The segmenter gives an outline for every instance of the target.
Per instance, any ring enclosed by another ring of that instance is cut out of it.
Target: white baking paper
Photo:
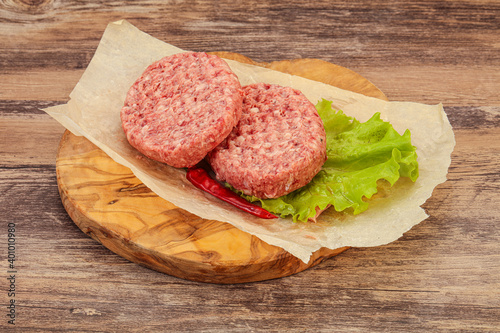
[[[154,38],[138,29],[125,20],[109,24],[91,62],[71,94],[68,104],[48,108],[44,110],[74,134],[85,136],[117,162],[131,169],[136,176],[155,193],[166,200],[203,218],[227,222],[273,245],[281,247],[307,263],[311,254],[322,247],[333,249],[347,246],[354,247],[378,246],[398,240],[406,231],[428,217],[421,206],[431,195],[436,186],[445,181],[455,142],[453,131],[442,106],[403,102],[389,102],[347,91],[328,85],[264,68],[227,60],[228,64],[237,75],[242,85],[258,82],[274,83],[299,89],[315,104],[322,98],[333,101],[332,106],[361,121],[366,121],[376,112],[381,112],[381,118],[388,121],[401,133],[410,128],[413,143],[417,148],[420,176],[416,183],[402,181],[396,184],[388,197],[373,200],[368,210],[356,216],[341,215],[329,210],[322,214],[317,224],[307,223],[293,223],[290,219],[264,220],[242,212],[195,188],[185,178],[185,172],[145,158],[129,145],[122,129],[119,115],[128,89],[149,64],[163,57],[184,51],[176,47]]]

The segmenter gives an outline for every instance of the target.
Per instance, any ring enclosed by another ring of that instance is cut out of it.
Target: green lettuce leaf
[[[323,209],[332,204],[338,212],[351,209],[353,214],[358,214],[366,210],[370,204],[364,198],[371,198],[377,191],[377,181],[384,179],[392,185],[401,177],[408,177],[414,182],[418,177],[418,167],[416,149],[411,143],[411,135],[409,129],[402,135],[396,132],[390,123],[382,121],[379,113],[374,114],[372,118],[363,123],[338,111],[333,110],[330,101],[322,100],[316,106],[325,128],[327,141],[327,160],[320,171],[309,184],[286,195],[275,199],[259,199],[255,197],[245,196],[249,201],[260,201],[263,207],[267,210],[283,217],[292,215],[294,222],[301,221],[306,221],[316,215],[316,208]]]

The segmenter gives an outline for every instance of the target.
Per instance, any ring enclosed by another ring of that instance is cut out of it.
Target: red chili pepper
[[[211,178],[206,170],[201,167],[192,167],[187,170],[186,178],[196,187],[244,211],[261,218],[269,219],[278,218],[261,207],[253,204],[238,195],[215,180]]]

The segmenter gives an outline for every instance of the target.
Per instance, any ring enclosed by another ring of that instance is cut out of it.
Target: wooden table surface
[[[156,332],[160,331],[235,332],[359,332],[500,332],[500,2],[492,0],[416,1],[241,1],[114,1],[0,0],[0,214],[1,218],[0,327],[25,332],[74,331],[83,332]],[[424,207],[430,217],[393,244],[371,248],[353,248],[310,269],[290,277],[248,284],[218,285],[183,280],[138,266],[116,255],[80,231],[62,207],[56,181],[55,156],[64,128],[39,109],[65,103],[92,57],[107,23],[123,18],[154,36],[189,51],[235,51],[260,62],[299,58],[318,58],[352,69],[372,81],[390,100],[411,101],[432,104],[443,102],[457,139],[447,182],[437,187]]]

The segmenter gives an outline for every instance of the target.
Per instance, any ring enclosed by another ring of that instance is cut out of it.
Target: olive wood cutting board
[[[203,219],[182,209],[159,197],[134,176],[129,169],[115,162],[102,151],[85,138],[76,136],[66,130],[60,142],[56,162],[57,177],[60,195],[65,208],[76,225],[85,233],[119,255],[138,264],[177,277],[195,281],[226,284],[258,281],[288,276],[300,272],[344,251],[347,247],[332,250],[323,248],[315,252],[307,264],[280,248],[266,243],[258,238],[240,230],[228,223]],[[349,69],[316,59],[302,59],[279,61],[268,63],[258,63],[240,54],[225,52],[213,52],[221,57],[261,66],[323,82],[348,90],[387,100],[386,96],[368,80]]]

